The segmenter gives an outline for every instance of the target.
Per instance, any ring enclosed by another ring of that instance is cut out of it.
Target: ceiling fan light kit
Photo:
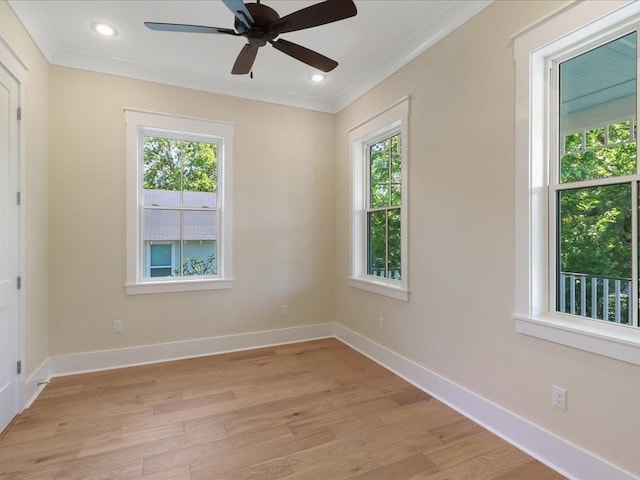
[[[152,22],[144,22],[151,30],[171,32],[222,34],[245,37],[247,41],[237,57],[231,72],[238,75],[248,74],[251,70],[259,49],[268,43],[278,50],[302,62],[323,72],[328,72],[338,67],[338,62],[319,53],[297,44],[277,37],[281,34],[310,28],[342,20],[357,15],[357,10],[353,0],[325,0],[282,17],[273,9],[261,3],[245,3],[241,0],[222,0],[235,16],[234,29],[196,25]]]

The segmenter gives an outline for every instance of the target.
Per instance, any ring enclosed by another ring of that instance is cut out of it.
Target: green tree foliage
[[[559,226],[560,232],[559,241],[561,268],[563,272],[581,273],[600,276],[631,278],[631,184],[620,184],[563,190],[559,194],[558,202],[560,210]],[[632,139],[630,122],[626,121],[590,130],[584,134],[576,133],[565,137],[565,155],[561,158],[560,183],[636,174],[636,146]],[[605,135],[605,128],[608,128],[608,141]]]
[[[201,276],[204,275],[215,275],[217,271],[216,255],[213,252],[205,261],[195,257],[190,257],[185,260],[182,267],[182,272],[180,272],[180,268],[175,269],[174,275],[190,276],[197,275]]]
[[[217,185],[217,144],[178,140],[160,137],[145,137],[143,148],[144,157],[143,168],[143,188],[148,189],[173,190],[181,190],[199,192],[215,192]]]
[[[599,127],[583,133],[574,133],[565,137],[564,155],[561,160],[561,183],[626,175],[636,174],[636,145],[631,136],[631,121],[627,121],[608,125],[608,142],[605,136],[605,127]]]
[[[561,270],[565,272],[589,274],[593,276],[631,278],[631,186],[626,184],[604,186],[560,191],[560,233]]]

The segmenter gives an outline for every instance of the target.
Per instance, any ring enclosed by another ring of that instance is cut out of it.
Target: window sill
[[[542,339],[605,356],[640,366],[640,329],[581,318],[557,315],[547,315],[534,318],[515,314],[513,315],[517,332]]]
[[[374,293],[403,301],[408,302],[409,298],[409,291],[401,286],[392,284],[382,281],[370,280],[369,278],[357,277],[351,277],[348,284],[352,287],[362,289]]]
[[[201,279],[199,280],[165,281],[132,283],[125,285],[127,295],[168,293],[212,290],[227,289],[233,288],[233,279]]]

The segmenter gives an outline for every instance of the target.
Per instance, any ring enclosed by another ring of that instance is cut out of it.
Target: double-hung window
[[[128,173],[128,208],[127,293],[150,293],[225,288],[230,288],[230,178],[232,125],[205,120],[126,110]]]
[[[516,328],[522,333],[634,363],[640,364],[639,291],[639,260],[640,174],[637,151],[638,71],[639,66],[637,41],[640,24],[640,5],[584,2],[572,5],[516,37],[514,45],[516,64],[516,280]]]
[[[594,47],[590,46],[551,62],[552,84],[557,95],[553,97],[550,111],[557,122],[553,128],[550,177],[549,202],[551,206],[552,260],[556,312],[638,327],[637,289],[637,241],[638,191],[637,144],[636,140],[637,72],[637,33],[631,30]]]
[[[408,146],[407,137],[408,99],[403,99],[385,111],[351,130],[349,140],[351,145],[353,206],[352,215],[352,272],[350,282],[352,286],[406,301],[408,296],[407,225],[407,187],[408,183],[407,154]]]

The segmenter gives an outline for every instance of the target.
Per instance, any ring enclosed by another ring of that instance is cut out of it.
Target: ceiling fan
[[[150,22],[143,22],[150,29],[160,31],[196,33],[221,34],[246,37],[248,42],[241,50],[232,68],[231,74],[246,74],[251,71],[259,48],[269,43],[278,50],[298,60],[324,72],[329,72],[338,66],[338,62],[319,53],[289,41],[277,38],[280,34],[314,27],[345,19],[357,15],[357,10],[353,0],[327,0],[296,11],[281,18],[275,10],[261,3],[245,3],[241,0],[222,0],[235,16],[234,29],[196,25]]]

